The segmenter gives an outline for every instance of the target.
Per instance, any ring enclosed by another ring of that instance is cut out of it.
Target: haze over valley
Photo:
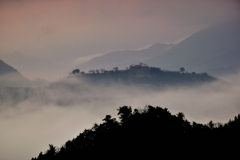
[[[240,92],[239,81],[235,80],[240,77],[236,75],[232,78],[228,77],[233,83],[226,82],[219,79],[201,84],[192,85],[190,86],[187,84],[176,87],[172,86],[157,89],[159,84],[145,85],[141,83],[139,85],[119,83],[118,81],[110,83],[102,83],[91,81],[87,82],[79,77],[66,78],[59,81],[53,82],[45,86],[33,87],[8,87],[1,86],[1,127],[3,130],[0,137],[3,145],[1,148],[1,155],[7,155],[3,158],[7,158],[13,149],[17,156],[10,156],[13,160],[27,151],[33,154],[26,154],[25,158],[36,157],[40,151],[45,151],[48,144],[53,144],[60,147],[69,139],[73,138],[85,129],[92,127],[94,123],[102,121],[103,117],[107,114],[116,115],[116,109],[121,106],[127,105],[140,109],[147,105],[159,106],[168,108],[174,115],[179,112],[183,112],[188,120],[200,123],[207,123],[210,121],[224,123],[233,118],[240,111],[239,90]],[[178,70],[178,74],[193,74],[191,73],[181,73]],[[95,81],[100,80],[96,77]],[[194,73],[200,75],[203,73]]]

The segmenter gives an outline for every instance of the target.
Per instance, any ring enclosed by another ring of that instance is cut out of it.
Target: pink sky
[[[138,49],[156,43],[175,43],[189,36],[199,30],[219,21],[231,18],[235,18],[239,16],[239,1],[233,0],[174,0],[172,1],[162,0],[78,0],[0,0],[0,58],[20,71],[22,74],[31,79],[40,78],[51,80],[55,80],[65,74],[80,63],[78,60],[85,60],[94,55],[102,54],[111,50]]]

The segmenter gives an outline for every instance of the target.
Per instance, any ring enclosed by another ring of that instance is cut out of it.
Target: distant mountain
[[[98,68],[111,69],[117,66],[120,68],[124,68],[132,64],[136,64],[142,62],[147,64],[151,66],[161,67],[163,69],[177,70],[181,67],[185,67],[187,71],[206,72],[212,75],[217,76],[233,73],[237,72],[240,68],[240,21],[234,22],[224,23],[212,26],[202,30],[192,35],[179,43],[174,45],[160,44],[156,44],[146,49],[141,50],[137,51],[130,50],[110,52],[102,56],[94,58],[87,62],[76,67],[82,70],[87,71],[91,69],[100,69]]]
[[[15,69],[11,66],[5,63],[4,61],[0,60],[0,85],[15,87],[16,86],[23,86],[27,84],[28,80],[28,79],[23,76]]]
[[[12,67],[4,62],[5,61],[0,60],[0,76],[2,76],[8,74],[8,73],[17,72],[17,70]]]
[[[221,75],[236,72],[240,67],[240,22],[236,22],[232,23],[228,23],[216,25],[210,27],[202,30],[194,34],[176,45],[163,54],[161,54],[153,58],[149,58],[149,60],[144,61],[145,63],[164,68],[171,69],[177,69],[181,67],[185,67],[188,71],[207,72],[213,75]]]
[[[155,57],[163,53],[173,46],[172,44],[164,44],[158,43],[146,49],[138,50],[131,50],[117,51],[113,51],[106,54],[102,56],[96,57],[87,62],[76,67],[77,68],[78,68],[82,71],[88,71],[91,69],[102,69],[100,68],[107,69],[111,69],[114,67],[124,68],[129,66],[132,64],[136,64],[147,60],[147,59]]]

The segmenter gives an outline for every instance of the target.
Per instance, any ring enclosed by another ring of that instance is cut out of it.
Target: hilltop
[[[114,67],[113,70],[107,70],[103,69],[97,70],[90,70],[89,73],[82,72],[78,69],[73,70],[69,77],[77,77],[88,82],[97,83],[109,84],[110,83],[116,83],[136,85],[142,85],[144,84],[158,86],[158,87],[167,86],[188,85],[201,84],[207,82],[211,82],[216,80],[218,79],[211,76],[206,73],[198,73],[192,72],[190,73],[186,71],[184,67],[182,67],[177,71],[173,71],[161,70],[161,68],[153,67],[149,67],[148,65],[140,63],[140,64],[136,65],[132,65],[123,70],[119,70],[118,67]]]

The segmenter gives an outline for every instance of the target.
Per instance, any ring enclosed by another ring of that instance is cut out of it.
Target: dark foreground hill
[[[191,123],[185,119],[183,112],[173,116],[166,108],[148,106],[142,110],[132,109],[131,107],[125,106],[118,109],[119,121],[109,115],[104,118],[102,124],[96,124],[90,129],[86,129],[75,138],[66,142],[60,149],[50,145],[48,150],[44,153],[40,152],[37,158],[32,158],[32,160],[53,160],[96,159],[116,160],[129,159],[233,159],[238,157],[240,138],[240,114],[232,120],[225,124],[215,123],[211,121],[207,124],[200,124],[195,122]]]

